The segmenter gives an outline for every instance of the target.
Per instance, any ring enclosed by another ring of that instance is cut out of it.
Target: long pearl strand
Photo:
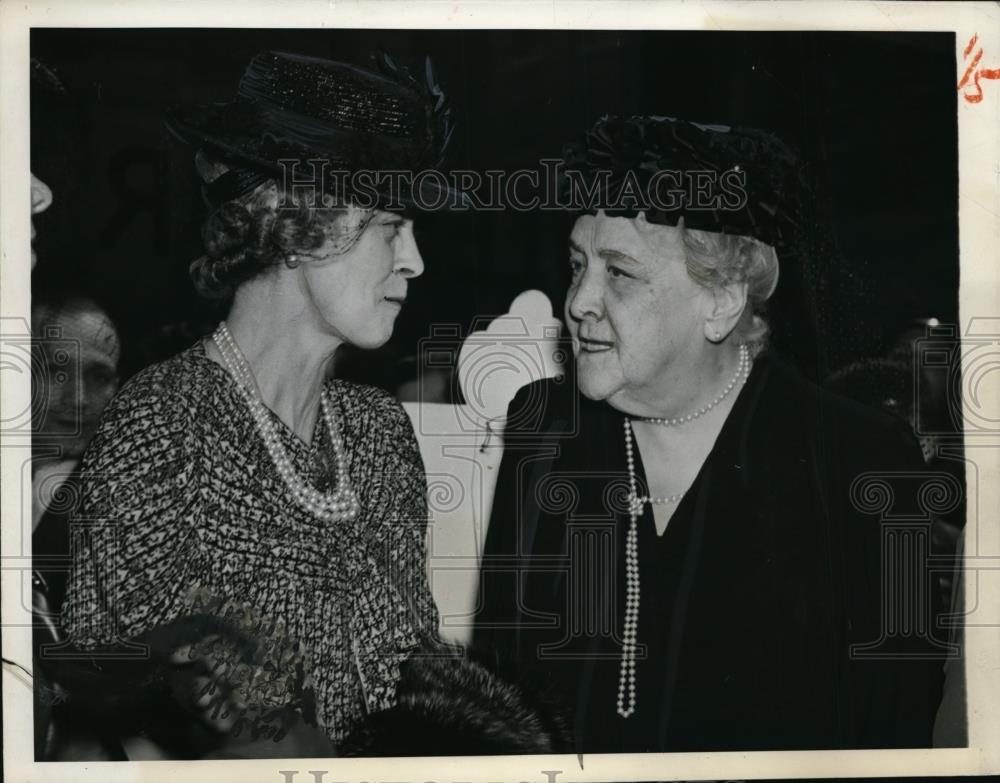
[[[749,373],[752,362],[747,344],[740,344],[739,349],[739,359],[736,372],[723,391],[707,404],[693,413],[682,416],[670,418],[644,417],[639,420],[663,426],[675,426],[686,423],[705,415],[719,404],[746,378]]]
[[[360,506],[356,493],[350,483],[343,443],[327,393],[320,393],[321,409],[331,441],[334,457],[337,479],[334,491],[327,493],[319,491],[299,475],[280,441],[278,433],[261,398],[257,392],[251,369],[223,320],[212,337],[218,347],[226,368],[234,377],[245,401],[250,409],[256,428],[262,439],[280,476],[297,504],[316,517],[327,522],[351,521],[357,516]]]
[[[638,621],[640,601],[640,579],[638,557],[637,522],[645,504],[660,505],[678,503],[684,496],[684,492],[663,496],[638,496],[632,429],[630,419],[626,417],[623,425],[629,485],[629,510],[630,522],[626,537],[625,557],[626,579],[626,601],[617,703],[617,713],[623,718],[629,718],[636,710],[636,684],[635,675]],[[694,414],[670,419],[644,418],[643,421],[666,426],[675,426],[700,417],[720,403],[739,384],[745,383],[750,371],[752,361],[746,345],[741,345],[738,369],[733,378],[722,393],[711,402]]]
[[[637,521],[641,507],[638,501],[630,421],[625,417],[624,425],[626,453],[629,481],[629,502],[630,524],[627,532],[625,560],[626,574],[626,603],[624,619],[622,654],[617,699],[617,713],[624,718],[629,718],[635,711],[636,694],[635,689],[635,667],[636,645],[640,592],[640,579],[638,566],[637,535]]]

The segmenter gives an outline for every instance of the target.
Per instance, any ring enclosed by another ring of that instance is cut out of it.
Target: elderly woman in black
[[[853,646],[880,641],[880,521],[852,503],[852,484],[866,471],[920,470],[921,450],[903,425],[809,384],[768,347],[765,305],[779,281],[779,248],[808,228],[797,213],[795,161],[781,143],[763,133],[657,118],[604,118],[566,160],[568,182],[599,182],[598,198],[576,222],[569,239],[571,278],[565,314],[575,357],[575,384],[547,381],[525,388],[512,403],[485,554],[476,639],[564,704],[580,752],[749,750],[928,746],[939,689],[940,663],[906,659],[934,646],[911,638],[895,658],[863,658]]]
[[[419,171],[439,163],[450,130],[444,100],[432,78],[420,83],[387,59],[380,70],[268,51],[252,59],[233,102],[179,110],[168,121],[172,131],[198,148],[197,163],[212,210],[203,230],[206,254],[191,267],[195,285],[206,295],[232,299],[225,319],[211,335],[132,379],[112,401],[83,462],[79,518],[84,532],[75,553],[63,619],[71,641],[87,649],[133,651],[138,640],[179,669],[207,660],[229,692],[224,704],[205,717],[222,734],[240,725],[246,738],[276,711],[292,711],[337,743],[362,716],[393,705],[400,666],[424,637],[436,635],[437,613],[427,582],[425,475],[412,427],[400,404],[383,391],[330,378],[334,353],[344,344],[373,349],[388,341],[412,280],[424,270],[408,207],[436,194],[411,192],[397,181],[392,193],[369,181],[363,194],[340,175],[366,170]],[[208,681],[193,711],[219,700]],[[208,621],[209,637],[184,625],[189,617]]]

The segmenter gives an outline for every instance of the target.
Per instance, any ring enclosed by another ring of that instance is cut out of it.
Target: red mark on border
[[[978,34],[974,34],[968,43],[964,51],[963,56],[965,58],[967,58],[972,49],[978,40]]]
[[[963,94],[964,99],[969,103],[980,103],[983,98],[983,90],[979,83],[980,79],[1000,79],[1000,69],[976,69],[983,56],[983,49],[980,47],[967,67],[958,85],[957,89],[961,90],[968,86],[973,92],[966,90]],[[966,60],[978,43],[978,34],[974,34],[970,39],[964,50],[963,56]],[[970,86],[970,78],[972,83]]]

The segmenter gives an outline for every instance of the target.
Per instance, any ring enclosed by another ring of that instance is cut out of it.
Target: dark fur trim
[[[395,707],[369,716],[337,750],[343,756],[395,756],[537,754],[567,752],[569,747],[563,720],[551,706],[530,698],[526,691],[499,676],[464,651],[440,647],[423,649],[404,664]]]

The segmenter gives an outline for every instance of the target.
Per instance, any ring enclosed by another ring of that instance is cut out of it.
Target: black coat
[[[637,662],[637,712],[626,721],[615,713],[624,609],[624,535],[629,519],[623,500],[627,483],[622,414],[574,394],[570,381],[543,381],[522,389],[511,405],[506,442],[486,544],[475,642],[507,660],[524,680],[563,703],[580,752],[679,751],[928,747],[940,693],[942,645],[933,638],[933,581],[922,564],[929,540],[929,519],[917,500],[928,479],[916,441],[903,424],[819,389],[774,356],[759,357],[697,479],[677,508],[662,539],[656,536],[649,507],[640,519],[639,548],[642,585],[637,637],[647,656]],[[890,547],[910,542],[887,562],[912,564],[911,571],[882,569],[883,537]],[[871,643],[865,654],[851,645]]]

